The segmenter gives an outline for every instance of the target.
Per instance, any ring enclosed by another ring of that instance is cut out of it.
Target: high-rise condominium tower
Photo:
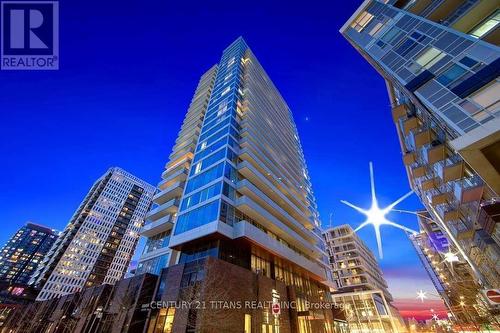
[[[47,227],[28,222],[16,232],[0,251],[0,282],[7,282],[11,284],[19,284],[23,285],[27,284],[34,273],[58,237],[57,232]]]
[[[143,224],[145,216],[150,207],[155,188],[138,178],[119,168],[114,167],[109,169],[105,174],[96,181],[63,232],[46,257],[40,269],[30,282],[42,289],[36,300],[44,300],[79,291],[84,287],[89,287],[102,284],[112,284],[122,278],[129,264],[139,237],[138,233]]]
[[[158,184],[159,192],[154,196],[153,201],[156,206],[148,213],[146,224],[141,231],[141,235],[148,238],[136,270],[136,274],[141,274],[147,272],[157,274],[170,262],[175,263],[176,258],[171,255],[171,250],[168,246],[172,229],[189,172],[200,132],[217,71],[217,65],[204,74],[201,78],[177,138],[165,170],[162,174],[162,181]]]
[[[225,50],[219,63],[202,76],[160,184],[162,192],[154,197],[158,206],[149,213],[150,222],[141,232],[149,238],[148,242],[170,236],[169,245],[178,255],[173,257],[171,266],[162,271],[160,286],[166,286],[157,292],[160,300],[169,301],[185,298],[191,289],[202,290],[201,299],[220,301],[297,301],[298,309],[287,309],[273,316],[270,307],[256,309],[243,303],[241,309],[215,309],[209,302],[206,309],[165,309],[152,314],[150,327],[164,326],[168,329],[193,330],[216,325],[222,331],[253,332],[252,327],[262,329],[266,332],[288,331],[292,325],[300,332],[333,332],[333,312],[309,308],[307,302],[327,300],[328,288],[325,284],[328,279],[327,259],[315,202],[297,131],[291,112],[280,94],[243,39],[239,38]],[[150,253],[168,252],[164,242]],[[142,267],[156,267],[141,259]]]
[[[388,289],[388,285],[383,276],[382,271],[373,253],[353,230],[351,226],[346,224],[327,229],[323,233],[326,243],[336,289],[333,294],[333,301],[344,308],[349,326],[352,331],[373,332],[402,332],[406,331],[405,325],[397,309],[391,304],[393,298]]]
[[[498,220],[500,185],[500,84],[497,79],[500,72],[500,34],[498,2],[488,0],[466,1],[439,0],[435,1],[392,0],[386,1],[366,0],[340,30],[343,35],[383,77],[387,84],[394,122],[399,136],[403,157],[411,187],[420,198],[435,225],[448,241],[445,251],[456,254],[459,262],[466,263],[473,282],[478,302],[450,304],[458,311],[466,312],[481,307],[479,316],[487,321],[496,313],[483,296],[487,290],[500,288],[500,226]],[[451,254],[442,265],[450,265]]]

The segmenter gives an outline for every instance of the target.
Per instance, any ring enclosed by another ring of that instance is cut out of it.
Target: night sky
[[[339,201],[344,199],[367,209],[370,203],[368,162],[374,162],[377,191],[381,205],[388,204],[409,190],[396,132],[392,120],[384,81],[339,33],[339,29],[362,1],[309,1],[305,7],[289,1],[214,2],[172,1],[119,1],[73,0],[60,3],[60,71],[38,71],[0,72],[0,152],[2,157],[0,180],[3,190],[0,195],[1,245],[27,220],[62,230],[94,181],[111,166],[118,166],[153,184],[157,184],[200,76],[219,60],[222,50],[239,36],[243,36],[291,108],[298,128],[324,227],[329,227],[329,215],[333,212],[333,225],[348,223],[357,227],[365,218]],[[380,263],[402,313],[430,318],[429,307],[440,308],[438,303],[419,304],[415,298],[418,288],[435,293],[410,243],[402,231],[388,227],[382,227],[385,258]],[[417,228],[416,218],[395,213],[394,220],[413,229]],[[369,227],[360,232],[361,237],[376,251],[373,229]],[[421,208],[415,195],[397,207],[412,210]]]

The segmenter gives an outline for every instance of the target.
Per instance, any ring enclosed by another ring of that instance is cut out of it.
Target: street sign
[[[272,305],[272,314],[276,316],[281,314],[280,304],[279,303],[275,303],[273,304]]]
[[[485,298],[489,303],[490,305],[495,306],[500,306],[500,290],[498,289],[489,289],[485,290],[482,290],[482,292]]]

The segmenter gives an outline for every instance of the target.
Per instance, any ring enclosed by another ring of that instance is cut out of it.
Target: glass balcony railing
[[[469,177],[456,181],[454,185],[454,195],[456,199],[459,203],[463,203],[475,201],[480,200],[482,196],[483,192],[484,184],[481,178],[477,174]]]
[[[452,156],[447,158],[434,164],[433,168],[436,174],[440,177],[443,182],[447,182],[461,178],[463,175],[463,162],[461,158],[457,155]]]
[[[444,160],[445,156],[445,146],[442,144],[435,145],[431,144],[425,145],[421,148],[421,156],[424,162],[428,165],[432,165],[440,161]]]
[[[436,207],[436,211],[437,211],[442,220],[446,222],[459,219],[459,212],[457,208],[451,205],[441,205]]]

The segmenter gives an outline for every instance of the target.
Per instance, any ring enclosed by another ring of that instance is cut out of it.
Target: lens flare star
[[[411,191],[401,197],[388,206],[384,208],[379,207],[376,195],[374,179],[373,165],[371,161],[369,165],[370,169],[371,195],[372,202],[371,207],[367,210],[359,207],[345,200],[340,201],[345,204],[366,216],[366,220],[359,226],[355,230],[356,232],[370,224],[374,227],[377,243],[379,256],[382,260],[383,256],[382,243],[380,229],[381,225],[389,225],[403,230],[412,234],[416,234],[417,232],[411,229],[393,222],[387,219],[386,215],[390,212],[400,203],[414,193]]]
[[[459,259],[456,253],[453,253],[449,250],[448,252],[444,254],[444,261],[449,262],[447,263],[453,264],[455,262],[459,262]]]
[[[427,292],[425,292],[422,290],[421,290],[417,292],[417,299],[420,299],[422,303],[425,300],[423,299],[427,299]]]

